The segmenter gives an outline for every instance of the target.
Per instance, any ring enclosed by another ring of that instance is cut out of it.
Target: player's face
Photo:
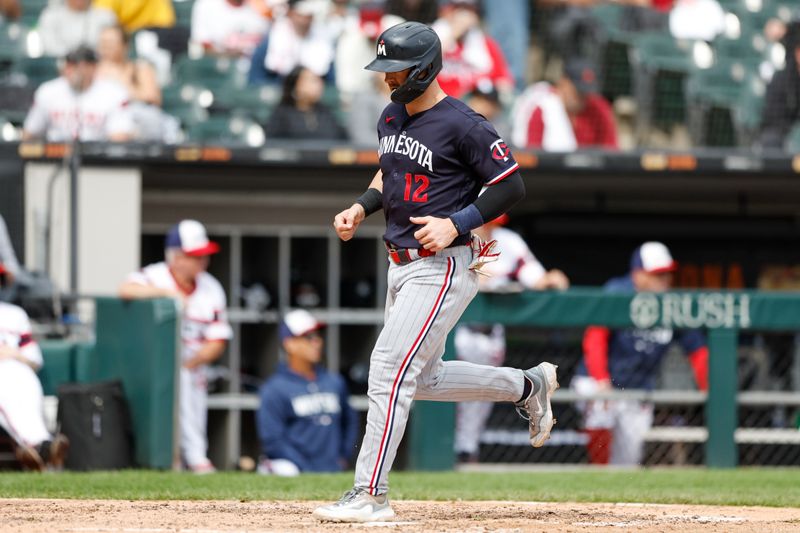
[[[663,292],[668,290],[672,287],[674,276],[672,272],[650,273],[641,270],[634,272],[634,283],[638,291],[655,292]]]
[[[302,361],[313,365],[318,363],[322,360],[323,346],[323,338],[319,332],[315,331],[302,336],[287,339],[285,347],[290,357],[296,358]]]
[[[171,266],[176,273],[188,279],[194,279],[202,272],[207,270],[210,260],[210,256],[192,256],[180,253],[175,256],[174,264]]]
[[[67,63],[64,67],[63,75],[67,80],[72,89],[77,92],[81,92],[87,89],[93,82],[96,69],[95,63],[86,61],[82,61],[77,63]]]
[[[388,72],[384,73],[384,81],[391,91],[395,90],[403,84],[406,80],[411,70],[411,68],[396,72]]]

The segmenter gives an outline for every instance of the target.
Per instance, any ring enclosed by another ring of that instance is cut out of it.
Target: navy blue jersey
[[[700,330],[683,330],[676,333],[670,328],[659,328],[645,329],[632,328],[612,330],[608,343],[608,369],[612,384],[615,388],[652,390],[656,384],[656,380],[662,360],[672,343],[679,343],[687,357],[705,345],[705,337]],[[610,279],[603,288],[609,292],[636,292],[631,275]],[[584,359],[581,360],[576,373],[580,375],[588,375]]]
[[[404,105],[392,103],[386,107],[378,122],[380,168],[383,174],[383,208],[387,227],[384,239],[398,248],[421,248],[420,244],[412,235],[420,226],[409,223],[409,216],[430,216],[445,218],[473,203],[483,187],[497,183],[515,172],[519,168],[505,143],[486,119],[459,100],[448,96],[428,110],[409,116]],[[453,245],[464,244],[470,239],[468,234],[457,237]]]
[[[303,472],[313,471],[321,472],[342,470],[341,459],[349,460],[353,452],[358,429],[357,415],[349,405],[347,388],[341,375],[331,373],[321,366],[316,367],[316,380],[312,381],[292,371],[285,363],[281,363],[275,373],[260,389],[260,403],[256,421],[262,452],[271,459],[289,459]]]

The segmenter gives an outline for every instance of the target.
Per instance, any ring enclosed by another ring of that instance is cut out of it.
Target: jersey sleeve
[[[496,184],[514,173],[519,167],[505,141],[500,137],[492,126],[485,120],[474,125],[463,138],[460,145],[461,154],[466,164],[477,174],[483,185],[490,186]]]
[[[225,294],[221,287],[216,287],[214,291],[214,313],[212,321],[205,330],[205,341],[218,341],[223,340],[227,341],[233,337],[233,332],[227,317],[226,306],[226,299]]]
[[[41,88],[36,91],[32,105],[27,115],[23,125],[23,130],[27,133],[37,138],[41,138],[45,136],[47,128],[47,112],[42,103]]]
[[[146,286],[151,285],[150,281],[144,268],[139,270],[131,273],[125,278],[125,283],[133,283]]]
[[[26,313],[20,309],[18,318],[15,320],[19,334],[19,351],[22,356],[37,367],[43,366],[43,357],[39,346],[33,338],[30,321]]]

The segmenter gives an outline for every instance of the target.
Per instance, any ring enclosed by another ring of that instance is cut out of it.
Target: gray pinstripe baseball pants
[[[504,367],[499,368],[458,361],[442,361],[447,335],[477,292],[479,275],[467,269],[472,254],[470,246],[458,246],[439,252],[436,256],[420,259],[404,265],[391,264],[388,273],[388,289],[384,325],[371,355],[368,392],[369,402],[366,431],[356,465],[355,486],[368,490],[374,495],[388,492],[388,475],[404,433],[412,399],[447,401],[479,400],[488,401],[517,401],[523,392],[523,374],[521,370]]]

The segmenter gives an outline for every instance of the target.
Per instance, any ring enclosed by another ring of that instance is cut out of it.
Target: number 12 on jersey
[[[429,186],[429,179],[426,175],[406,173],[405,176],[405,185],[404,200],[419,203],[425,203],[428,199],[427,190]],[[417,185],[414,189],[412,194],[412,185]]]

